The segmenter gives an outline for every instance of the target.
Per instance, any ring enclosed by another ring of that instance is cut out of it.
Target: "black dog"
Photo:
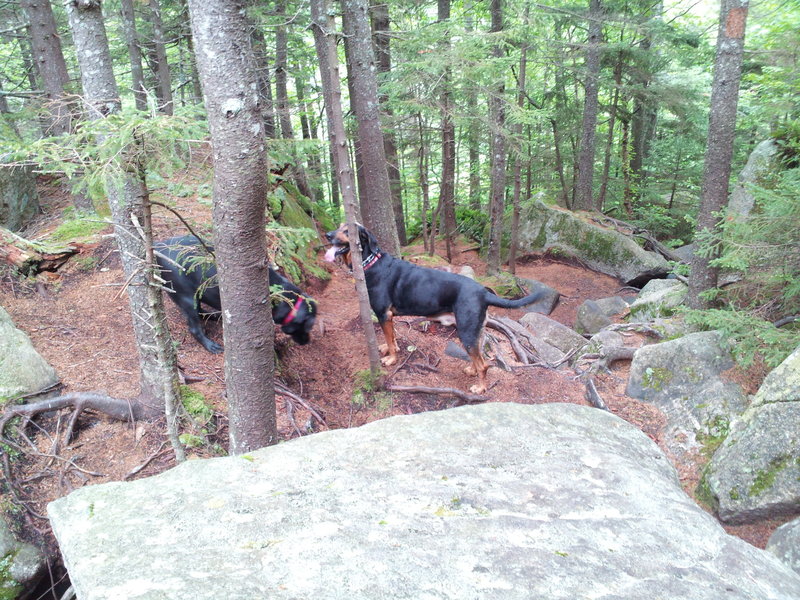
[[[203,261],[205,252],[199,239],[195,235],[171,238],[154,244],[157,262],[161,270],[161,276],[166,282],[165,287],[172,291],[168,295],[177,305],[186,317],[190,333],[211,353],[222,353],[224,348],[206,336],[200,321],[201,312],[199,304],[204,303],[218,313],[221,309],[219,287],[213,280],[217,272],[214,262]],[[309,334],[314,324],[317,313],[317,304],[292,283],[270,268],[269,273],[269,287],[281,286],[280,298],[273,299],[272,316],[275,323],[280,325],[283,332],[290,336],[301,346],[311,341]]]
[[[359,239],[362,251],[362,261],[371,307],[381,325],[386,341],[380,348],[383,364],[389,366],[396,363],[398,348],[392,318],[396,315],[439,317],[452,314],[455,318],[458,335],[472,362],[472,366],[465,369],[466,373],[478,376],[478,384],[471,387],[472,393],[481,394],[487,390],[486,374],[489,367],[481,353],[481,339],[488,305],[506,308],[518,308],[533,303],[544,295],[541,291],[518,300],[509,300],[498,297],[483,286],[468,277],[412,264],[381,251],[374,236],[359,224]],[[349,241],[346,224],[325,234],[331,245],[324,258],[331,263],[340,255],[347,265],[351,264]]]

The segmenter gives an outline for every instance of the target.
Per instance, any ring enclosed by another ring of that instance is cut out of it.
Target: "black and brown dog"
[[[459,337],[473,364],[464,371],[478,377],[478,384],[471,387],[472,393],[481,394],[487,390],[487,373],[489,366],[484,360],[481,350],[481,339],[488,306],[507,308],[518,308],[536,302],[544,294],[539,292],[517,300],[508,300],[499,297],[477,282],[464,276],[412,264],[381,251],[375,237],[362,226],[358,225],[363,267],[371,306],[381,326],[386,342],[379,348],[384,357],[381,362],[387,367],[396,363],[398,348],[392,318],[398,315],[435,317],[454,316]],[[331,262],[341,256],[347,265],[351,266],[349,239],[346,224],[325,234],[332,247],[326,252],[325,259]]]
[[[154,243],[156,258],[169,296],[185,315],[190,333],[211,353],[223,353],[223,348],[205,335],[200,318],[201,314],[209,314],[200,310],[201,302],[219,313],[221,306],[219,287],[214,281],[217,271],[213,261],[203,260],[209,254],[203,248],[213,249],[204,245],[196,236],[186,235]],[[277,298],[273,297],[272,316],[274,322],[297,343],[303,345],[310,341],[310,332],[317,317],[317,303],[293,284],[270,267],[269,272],[269,287],[279,286],[281,291]]]

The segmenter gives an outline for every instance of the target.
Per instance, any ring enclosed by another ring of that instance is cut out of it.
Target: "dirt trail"
[[[119,294],[124,279],[111,239],[107,238],[70,263],[45,286],[20,283],[6,274],[0,280],[0,305],[8,310],[18,328],[28,333],[39,352],[55,367],[67,391],[102,390],[116,397],[131,398],[138,392],[138,362],[126,296]],[[320,316],[309,346],[297,346],[281,333],[275,338],[280,360],[278,378],[323,414],[329,428],[355,427],[379,418],[448,408],[457,404],[453,398],[416,394],[360,394],[360,373],[368,369],[353,282],[343,267],[329,266],[331,280],[310,282],[303,287],[319,301]],[[31,480],[22,486],[32,510],[44,515],[46,503],[82,485],[120,480],[147,463],[133,478],[153,475],[174,465],[170,450],[164,443],[163,423],[119,424],[87,413],[80,419],[77,439],[59,453],[83,469],[64,461],[31,460],[17,475]],[[468,389],[474,380],[463,373],[464,362],[443,354],[448,341],[457,339],[453,328],[424,324],[410,317],[395,320],[401,353],[390,380],[395,384]],[[188,452],[194,458],[219,455],[227,445],[222,355],[210,355],[189,334],[177,307],[167,302],[169,325],[178,346],[179,365],[193,381],[191,388],[205,396],[217,413],[213,421],[196,431],[207,443]],[[578,266],[546,258],[528,257],[518,265],[517,275],[538,280],[560,291],[563,297],[551,317],[571,327],[581,302],[616,295],[620,282]],[[493,367],[489,373],[491,402],[513,401],[528,404],[562,402],[585,404],[584,388],[571,369],[522,368],[509,372]],[[596,380],[598,389],[611,411],[638,427],[658,443],[664,418],[655,407],[629,398],[624,393],[628,364],[620,362]],[[280,395],[277,400],[280,436],[286,440],[321,429],[302,406]],[[478,254],[464,243],[456,250],[455,268],[469,264],[480,276],[486,269]],[[155,220],[159,239],[183,233],[183,228],[171,214],[157,211]],[[208,222],[208,210],[191,198],[176,198],[179,211],[198,222]],[[762,548],[773,525],[766,524],[731,530]],[[686,490],[691,491],[698,475],[697,465],[677,465]],[[48,453],[53,443],[49,434],[41,433],[31,435],[41,452]],[[42,420],[42,426],[52,432],[62,427],[53,416]],[[208,324],[211,338],[222,341],[219,323]],[[493,313],[519,318],[524,312],[489,309]],[[31,521],[47,537],[46,521]],[[51,211],[65,199],[51,196]],[[513,356],[509,347],[504,347],[507,359]],[[421,248],[408,248],[412,255]]]

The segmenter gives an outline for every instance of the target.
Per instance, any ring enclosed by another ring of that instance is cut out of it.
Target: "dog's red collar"
[[[363,270],[365,271],[375,264],[383,255],[379,252],[367,257],[362,263]]]
[[[296,302],[291,310],[281,323],[282,326],[289,324],[295,317],[299,311],[301,305],[304,299],[302,296],[299,296]]]

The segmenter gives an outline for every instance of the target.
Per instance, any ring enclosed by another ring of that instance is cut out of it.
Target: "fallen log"
[[[58,246],[47,246],[43,244],[29,241],[21,237],[7,229],[0,227],[0,260],[14,267],[23,275],[30,276],[43,271],[55,271],[60,267],[73,255],[77,253],[78,249],[70,245]]]

